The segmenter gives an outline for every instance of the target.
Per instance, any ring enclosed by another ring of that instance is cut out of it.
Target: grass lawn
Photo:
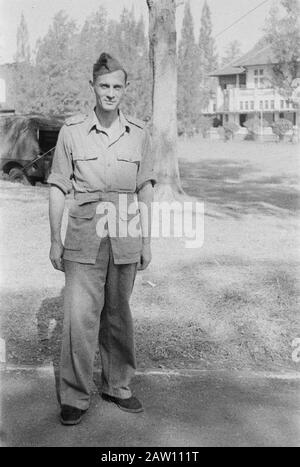
[[[205,240],[202,249],[188,250],[181,239],[153,239],[153,263],[148,270],[138,275],[132,299],[132,306],[136,327],[136,347],[139,367],[255,368],[296,368],[297,364],[292,362],[292,340],[300,337],[299,312],[299,147],[287,144],[274,144],[206,142],[200,139],[179,141],[180,168],[183,186],[187,193],[205,202]],[[2,228],[2,336],[6,341],[8,361],[12,363],[39,364],[58,360],[62,313],[61,293],[64,283],[64,275],[53,270],[48,260],[49,234],[47,207],[48,189],[44,187],[26,187],[2,181],[0,187]]]

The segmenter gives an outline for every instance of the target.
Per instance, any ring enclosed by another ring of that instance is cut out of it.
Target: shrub
[[[253,135],[254,134],[259,132],[261,128],[261,119],[257,116],[254,117],[249,119],[244,123],[244,126],[248,129],[249,133]],[[269,122],[264,119],[262,121],[262,125],[264,128],[270,126]]]
[[[212,124],[214,128],[220,128],[218,127],[222,126],[222,122],[219,118],[215,117],[214,119],[213,117]]]
[[[208,132],[212,126],[212,119],[208,117],[202,116],[201,116],[198,121],[198,127],[204,139],[207,136]]]
[[[229,141],[228,140],[233,138],[234,134],[238,131],[239,127],[236,123],[232,122],[228,122],[228,123],[223,124],[225,141]]]
[[[276,134],[280,139],[281,140],[283,139],[285,134],[293,129],[293,126],[291,122],[292,121],[282,118],[277,121],[273,123],[272,127],[274,134]]]

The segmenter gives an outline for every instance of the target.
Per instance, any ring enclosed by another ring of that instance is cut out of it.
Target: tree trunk
[[[156,158],[156,170],[158,178],[158,183],[156,187],[156,197],[159,199],[175,199],[184,193],[181,186],[178,164],[177,151],[177,64],[176,41],[176,23],[175,19],[176,5],[176,0],[147,0],[149,11],[149,30],[150,52],[150,61],[153,72],[153,93],[152,97],[153,113],[153,148]]]

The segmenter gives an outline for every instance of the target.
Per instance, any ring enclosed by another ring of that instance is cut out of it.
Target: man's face
[[[124,95],[127,85],[125,81],[125,73],[121,70],[117,70],[117,71],[110,73],[98,76],[91,84],[94,91],[97,103],[103,111],[112,111],[118,108],[121,101]]]

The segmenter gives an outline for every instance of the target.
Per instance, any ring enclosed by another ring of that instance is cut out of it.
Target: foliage
[[[208,117],[202,116],[201,116],[198,121],[198,125],[197,126],[199,129],[201,133],[204,138],[207,136],[208,132],[212,127],[212,119]]]
[[[230,64],[238,59],[241,55],[242,54],[241,49],[241,44],[238,40],[234,40],[230,42],[225,51],[225,55],[222,59],[222,67],[226,67],[225,66]]]
[[[25,62],[16,63],[11,72],[12,76],[12,83],[9,83],[11,87],[11,93],[13,93],[15,97],[14,98],[16,110],[22,113],[28,113],[32,112],[34,108],[34,104],[37,98],[38,94],[38,89],[36,75],[36,71],[35,67],[30,64]]]
[[[226,141],[232,139],[235,133],[238,131],[239,127],[236,123],[232,122],[227,122],[223,124],[224,132],[224,137]]]
[[[195,127],[199,112],[197,104],[197,99],[199,87],[198,76],[198,50],[195,42],[193,18],[192,16],[189,1],[185,4],[185,8],[181,38],[178,51],[178,118],[180,129],[180,131],[187,134]]]
[[[198,128],[206,134],[208,123],[206,120],[201,119],[201,113],[207,106],[216,89],[217,81],[209,75],[218,67],[218,61],[216,53],[216,48],[212,33],[212,27],[211,12],[208,3],[205,1],[202,11],[200,30],[198,44],[196,43],[194,31],[194,25],[189,0],[185,4],[184,16],[181,37],[178,50],[178,117],[179,133],[189,134],[193,134]]]
[[[269,122],[264,119],[261,120],[258,116],[256,116],[246,120],[244,124],[244,128],[245,126],[251,134],[257,133],[260,131],[261,127],[265,128],[270,126]]]
[[[265,30],[267,43],[271,45],[273,57],[276,63],[273,67],[272,85],[284,96],[289,99],[293,97],[294,90],[293,81],[297,78],[300,58],[300,29],[299,25],[300,7],[298,0],[281,0],[281,7],[284,11],[284,16],[282,17],[279,10],[276,6],[271,9],[266,25]]]
[[[39,41],[36,58],[36,63],[37,93],[35,101],[35,110],[47,114],[54,114],[71,113],[75,111],[78,104],[78,74],[79,70],[76,58],[77,50],[77,28],[74,21],[69,20],[65,12],[61,11],[54,16],[53,23],[45,37]]]
[[[108,20],[106,10],[101,6],[95,13],[87,18],[80,30],[63,10],[56,14],[46,35],[37,42],[35,55],[36,59],[34,64],[30,65],[26,62],[17,63],[12,79],[14,83],[16,110],[21,113],[28,112],[36,112],[46,114],[71,114],[80,111],[85,111],[93,105],[94,98],[89,85],[89,81],[92,77],[92,67],[102,51],[106,51],[120,60],[129,73],[129,80],[130,84],[123,105],[124,111],[146,120],[151,114],[151,75],[148,57],[148,43],[145,31],[145,26],[142,18],[136,20],[133,10],[124,9],[121,16],[120,21]]]
[[[20,23],[18,27],[17,34],[17,50],[15,58],[16,62],[20,63],[23,62],[29,63],[30,61],[30,53],[29,36],[27,24],[24,15],[22,11]]]
[[[199,79],[200,87],[199,106],[201,110],[208,105],[210,98],[216,87],[216,80],[213,80],[209,75],[214,71],[215,71],[218,65],[218,58],[216,52],[216,47],[212,32],[212,27],[211,12],[206,0],[205,2],[202,11],[199,41]]]
[[[274,134],[276,134],[281,140],[283,139],[285,134],[293,129],[293,126],[290,120],[282,118],[273,123],[272,127]]]

